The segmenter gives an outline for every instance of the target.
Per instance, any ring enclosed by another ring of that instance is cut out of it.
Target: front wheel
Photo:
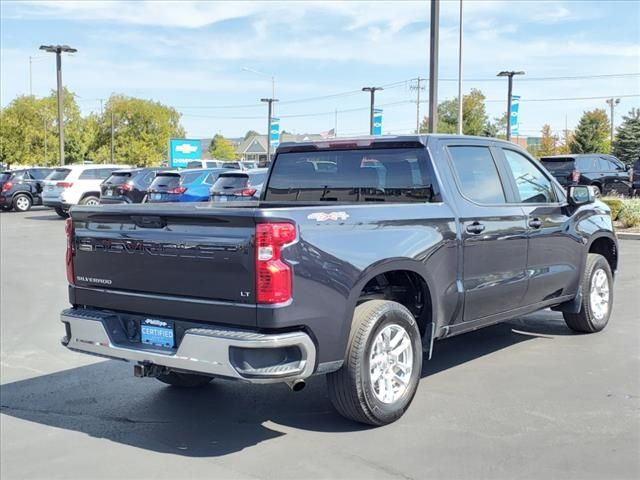
[[[420,333],[415,319],[409,310],[399,303],[382,300],[371,300],[360,305],[355,309],[349,342],[344,363],[341,369],[327,375],[327,380],[330,399],[337,411],[345,417],[361,423],[377,426],[392,423],[401,417],[408,408],[416,392],[421,374],[422,362],[422,347]]]
[[[166,374],[160,375],[156,378],[163,383],[182,388],[194,388],[206,386],[208,384],[213,380],[213,377],[207,375],[195,374],[190,374],[172,371]]]
[[[611,313],[613,301],[613,276],[608,262],[602,255],[589,253],[587,259],[581,284],[582,302],[579,313],[563,313],[567,326],[574,331],[584,333],[593,333],[603,330],[608,323]]]

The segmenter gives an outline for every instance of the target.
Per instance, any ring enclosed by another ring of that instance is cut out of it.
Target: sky
[[[414,78],[429,76],[429,1],[272,2],[72,1],[15,2],[1,1],[0,102],[3,106],[30,91],[29,58],[33,95],[47,96],[56,85],[54,56],[37,50],[41,44],[68,44],[79,51],[63,58],[63,79],[85,113],[100,111],[100,101],[115,93],[160,101],[177,109],[189,137],[210,138],[217,132],[229,137],[242,136],[248,130],[266,131],[266,107],[259,99],[271,96],[273,76],[276,99],[275,115],[281,117],[281,129],[297,133],[317,133],[336,128],[339,136],[369,133],[369,95],[359,90],[365,86],[384,86],[376,95],[376,105],[384,110],[383,133],[410,133],[416,128],[417,94]],[[463,0],[463,93],[478,88],[487,96],[487,114],[493,119],[506,110],[506,79],[495,77],[500,70],[523,70],[527,74],[514,80],[514,94],[520,95],[520,133],[537,137],[543,124],[549,124],[555,133],[574,128],[584,110],[607,107],[605,97],[621,97],[614,118],[616,125],[632,107],[640,107],[640,1],[495,1]],[[457,97],[459,14],[459,0],[441,0],[438,101]],[[420,116],[427,112],[428,89],[421,91]]]

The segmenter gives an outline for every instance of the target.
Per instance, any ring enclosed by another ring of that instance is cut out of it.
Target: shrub
[[[626,228],[640,226],[640,200],[629,200],[624,203],[624,207],[620,210],[618,218]]]
[[[618,220],[620,211],[623,209],[625,203],[623,200],[616,198],[603,198],[602,201],[610,207],[612,220]]]

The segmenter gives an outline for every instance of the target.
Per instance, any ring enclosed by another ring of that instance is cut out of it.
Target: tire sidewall
[[[606,327],[612,312],[613,301],[614,297],[613,286],[613,277],[609,265],[604,257],[599,256],[592,264],[586,283],[583,287],[584,305],[587,315],[587,319],[591,325],[594,331],[600,331]],[[609,292],[609,299],[607,312],[602,319],[598,319],[594,314],[591,305],[591,287],[594,275],[598,270],[602,270],[607,277]]]
[[[31,200],[27,195],[21,194],[16,196],[15,196],[13,200],[13,207],[15,211],[20,212],[25,212],[29,211],[32,205],[32,201]],[[28,203],[26,208],[22,209],[18,207],[18,203],[20,199],[25,199]]]
[[[390,303],[388,307],[379,312],[378,319],[373,326],[366,341],[362,359],[360,375],[363,399],[373,416],[383,424],[390,423],[400,418],[409,406],[415,395],[421,377],[422,357],[422,345],[419,331],[415,320],[408,310],[398,304]],[[387,326],[392,324],[396,324],[403,328],[411,339],[413,350],[413,367],[409,385],[401,398],[390,404],[383,403],[376,397],[370,378],[370,355],[373,343],[380,332]]]
[[[100,201],[99,197],[93,196],[94,195],[90,195],[82,199],[81,204],[82,205],[86,205],[91,201],[95,201],[98,205]]]

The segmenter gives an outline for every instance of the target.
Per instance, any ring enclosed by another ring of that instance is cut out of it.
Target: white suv
[[[88,164],[86,165],[68,165],[57,168],[44,180],[44,185],[42,196],[43,206],[54,208],[57,214],[63,218],[68,217],[68,211],[72,205],[99,205],[100,193],[100,185],[115,170],[130,168],[125,165]]]

